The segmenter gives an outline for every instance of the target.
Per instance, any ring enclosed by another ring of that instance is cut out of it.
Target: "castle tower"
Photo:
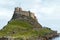
[[[31,16],[31,15],[30,11],[28,11],[29,15],[30,18]]]
[[[16,7],[14,12],[17,13],[21,12],[22,10],[22,8]]]

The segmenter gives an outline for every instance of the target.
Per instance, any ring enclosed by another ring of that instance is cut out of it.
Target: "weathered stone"
[[[23,11],[22,8],[16,7],[14,13],[13,18],[16,18],[20,16],[18,15],[25,15],[23,16],[33,17],[31,18],[36,19],[35,15],[33,15],[35,14],[29,11]]]

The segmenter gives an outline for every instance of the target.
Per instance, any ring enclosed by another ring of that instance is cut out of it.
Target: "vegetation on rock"
[[[34,31],[33,25],[29,24],[29,22],[21,20],[13,20],[7,24],[1,31],[0,29],[0,37],[3,36],[1,37],[5,36],[8,37],[6,36],[11,36],[13,38],[28,38],[33,37],[44,36],[53,31],[47,28],[42,28],[38,30],[39,29],[35,30]]]

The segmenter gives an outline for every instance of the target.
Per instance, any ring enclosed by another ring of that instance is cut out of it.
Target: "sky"
[[[52,29],[52,30],[56,30],[56,31],[60,32],[59,28],[60,30],[60,0],[0,0],[0,29],[2,29],[6,24],[7,26],[7,22],[12,18],[14,11],[15,6],[16,7],[20,7],[24,10],[29,11],[30,9],[30,11],[35,13],[35,17],[36,16],[39,23],[44,27],[48,27]]]

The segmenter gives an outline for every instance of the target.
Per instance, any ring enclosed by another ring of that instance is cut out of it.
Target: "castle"
[[[23,11],[22,8],[16,7],[14,13],[16,16],[12,16],[16,19],[16,18],[20,18],[21,16],[25,16],[30,17],[34,19],[36,19],[35,15],[33,15],[35,14],[29,11]],[[27,17],[23,17],[25,18]]]
[[[14,13],[12,19],[15,19],[13,20],[17,19],[27,21],[32,25],[37,28],[41,28],[42,27],[38,22],[35,15],[33,15],[35,14],[29,11],[23,11],[22,8],[16,7],[14,11]]]

